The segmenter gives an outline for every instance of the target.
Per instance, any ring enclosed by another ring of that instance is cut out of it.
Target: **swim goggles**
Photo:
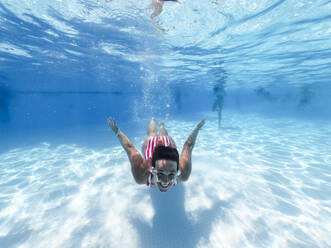
[[[167,182],[168,180],[172,183],[176,184],[177,182],[178,177],[180,176],[181,172],[182,171],[178,170],[177,173],[166,173],[158,171],[157,169],[152,167],[151,169],[151,173],[154,175],[157,182]]]

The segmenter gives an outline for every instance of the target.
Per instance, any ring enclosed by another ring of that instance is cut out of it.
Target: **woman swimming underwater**
[[[130,161],[132,174],[135,180],[139,184],[144,184],[156,187],[162,192],[166,192],[179,181],[187,181],[191,173],[192,167],[191,156],[198,133],[205,123],[204,119],[199,122],[185,142],[180,157],[175,142],[168,134],[163,123],[160,123],[159,132],[157,134],[157,126],[154,117],[149,123],[147,135],[142,147],[142,156],[123,132],[121,132],[114,120],[110,117],[108,120],[108,124],[111,130],[116,134],[127,154]]]

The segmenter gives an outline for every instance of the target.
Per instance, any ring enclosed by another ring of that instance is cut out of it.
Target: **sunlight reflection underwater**
[[[214,0],[192,1],[180,0],[176,3],[165,3],[161,14],[151,20],[151,1],[122,0],[3,0],[0,6],[0,248],[22,247],[97,247],[142,247],[146,248],[177,247],[268,247],[316,247],[329,248],[331,224],[331,124],[331,56],[331,0],[261,0],[257,1],[235,0]],[[189,134],[198,118],[207,118],[207,123],[199,135],[193,154],[192,174],[188,182],[179,184],[166,194],[135,183],[126,154],[106,127],[106,118],[113,114],[138,148],[145,137],[146,120],[154,116],[165,121],[169,132],[180,148],[185,141],[182,135]]]
[[[328,213],[331,201],[329,180],[331,175],[326,165],[331,160],[326,147],[330,142],[324,135],[324,130],[329,129],[329,124],[323,123],[317,126],[309,123],[297,123],[286,120],[266,119],[251,115],[243,116],[225,115],[224,126],[238,127],[218,133],[214,131],[217,127],[217,120],[211,121],[202,132],[193,157],[193,172],[188,183],[177,185],[175,189],[165,195],[134,183],[125,153],[120,146],[97,150],[68,144],[54,147],[47,143],[31,148],[19,148],[0,155],[1,181],[0,215],[1,223],[0,244],[4,247],[22,246],[33,247],[87,246],[132,247],[165,247],[172,243],[174,248],[188,243],[191,247],[236,247],[243,243],[249,246],[315,246],[326,247],[329,240],[328,229],[331,217]],[[176,139],[183,143],[180,133],[191,130],[186,122],[175,121],[168,124]],[[215,142],[215,150],[208,149],[211,139]],[[274,127],[283,126],[282,131]]]

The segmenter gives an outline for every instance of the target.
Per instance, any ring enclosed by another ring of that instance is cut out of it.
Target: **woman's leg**
[[[148,129],[148,138],[152,136],[157,136],[157,125],[154,117],[153,116],[149,124]]]
[[[159,135],[162,136],[168,136],[168,133],[165,127],[164,128],[164,123],[162,122],[160,123],[159,124],[160,128],[159,126]]]
[[[146,147],[148,143],[149,139],[155,136],[157,136],[157,125],[154,117],[153,116],[150,122],[148,127],[147,136],[145,140],[142,145],[142,154],[144,154]]]
[[[151,13],[151,17],[152,19],[159,15],[162,12],[163,8],[163,1],[153,0],[152,0],[152,4],[154,8],[154,10],[152,14]]]

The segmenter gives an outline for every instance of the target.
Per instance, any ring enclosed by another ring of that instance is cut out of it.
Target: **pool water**
[[[0,247],[249,247],[330,247],[331,213],[331,68],[331,1],[271,1],[217,0],[166,2],[162,13],[152,20],[150,1],[91,0],[87,1],[26,1],[7,0],[0,3]],[[153,188],[136,184],[132,176],[128,158],[116,137],[107,126],[107,117],[113,118],[139,151],[146,136],[148,124],[152,116],[164,124],[180,151],[190,133],[201,119],[206,118],[206,124],[199,133],[192,157],[192,174],[187,182],[181,182],[164,194]]]

